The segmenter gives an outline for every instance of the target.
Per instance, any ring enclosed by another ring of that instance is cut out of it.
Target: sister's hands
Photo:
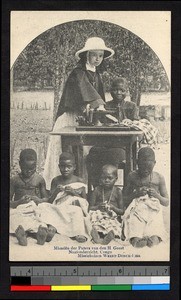
[[[97,111],[105,111],[105,109],[104,105],[100,105],[97,109]]]

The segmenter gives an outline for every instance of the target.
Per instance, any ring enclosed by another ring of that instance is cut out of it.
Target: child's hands
[[[36,196],[30,196],[31,201],[34,201],[37,206],[39,203],[42,203],[42,199]]]
[[[20,204],[26,204],[30,202],[31,200],[31,196],[30,195],[26,195],[20,198],[22,199],[18,200],[20,201]]]
[[[115,208],[116,207],[112,204],[110,204],[109,208],[111,209],[109,210],[114,210]]]
[[[139,187],[141,188],[137,188],[134,192],[136,197],[138,197],[145,196],[148,192],[148,188],[146,187]]]
[[[60,192],[64,191],[64,189],[65,189],[63,185],[57,185],[56,190],[57,194]]]
[[[42,199],[38,198],[40,197],[30,195],[27,195],[23,196],[20,200],[20,204],[26,204],[30,202],[30,201],[34,201],[37,206],[39,203],[42,203]]]
[[[76,191],[71,187],[70,186],[66,186],[65,188],[65,192],[66,192],[71,195],[77,195]]]
[[[155,189],[154,188],[150,188],[149,187],[148,192],[149,197],[153,197],[159,199],[159,195]]]
[[[101,211],[106,211],[106,203],[102,203],[98,205],[98,209]]]

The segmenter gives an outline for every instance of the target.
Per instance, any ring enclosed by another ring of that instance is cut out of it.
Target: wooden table
[[[82,146],[89,146],[118,148],[125,147],[126,155],[126,161],[124,177],[125,178],[124,182],[125,184],[128,175],[130,171],[134,170],[136,168],[137,146],[137,137],[143,135],[143,132],[139,130],[119,131],[113,131],[115,130],[107,131],[94,131],[94,127],[92,131],[76,131],[76,127],[64,127],[58,132],[51,132],[52,135],[60,135],[62,143],[62,151],[67,151],[68,146],[72,146],[73,152],[75,156],[77,167],[77,175],[83,178],[83,155]]]

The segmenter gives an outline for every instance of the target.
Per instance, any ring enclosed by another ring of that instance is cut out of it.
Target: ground
[[[42,173],[45,159],[49,136],[48,132],[52,130],[53,119],[53,115],[51,107],[52,101],[52,94],[41,93],[40,106],[35,109],[31,105],[29,97],[33,99],[32,103],[36,103],[38,94],[34,93],[32,98],[32,94],[27,97],[26,94],[16,93],[16,97],[14,98],[14,106],[11,110],[11,147],[10,151],[11,155],[11,175],[15,175],[19,169],[18,159],[20,151],[25,148],[30,147],[37,151],[38,159],[38,172]],[[28,237],[28,246],[25,247],[18,245],[16,238],[10,235],[10,248],[9,257],[11,261],[41,261],[80,260],[77,256],[72,254],[66,255],[68,250],[55,250],[55,246],[64,247],[68,246],[71,247],[95,247],[95,244],[89,241],[83,244],[80,244],[67,238],[67,237],[56,234],[52,241],[42,246],[38,245],[34,239]],[[165,244],[162,243],[152,249],[146,247],[146,249],[135,249],[129,245],[125,245],[119,241],[110,242],[111,247],[116,246],[122,250],[114,251],[114,253],[122,253],[122,257],[117,260],[126,261],[155,260],[165,261],[169,260],[169,242]],[[155,170],[164,175],[168,191],[170,194],[170,149],[169,138],[166,143],[160,143],[155,147],[156,161]],[[168,232],[170,227],[170,206],[166,208],[163,208],[165,225]],[[18,110],[16,105],[18,100],[24,103]],[[46,106],[45,103],[47,99],[51,100]],[[81,258],[81,260],[92,260],[87,258]],[[114,260],[108,257],[104,260]],[[96,260],[100,261],[102,259],[99,258]],[[158,96],[157,100],[161,101]],[[98,252],[102,250],[99,248]],[[147,97],[145,101],[148,101]]]
[[[42,246],[37,244],[35,239],[28,238],[28,245],[29,246],[25,247],[18,245],[16,238],[11,235],[10,238],[10,260],[15,261],[53,261],[68,260],[77,261],[79,258],[76,256],[68,254],[67,250],[54,250],[55,246],[63,247],[67,246],[72,247],[79,247],[77,246],[86,247],[94,247],[95,245],[91,241],[81,244],[66,237],[58,234],[56,234],[53,239],[50,243],[46,243]],[[114,246],[121,247],[122,251],[113,251],[113,253],[121,253],[122,257],[117,259],[123,261],[146,261],[150,260],[159,261],[165,261],[169,260],[169,240],[167,244],[162,243],[154,248],[150,248],[136,249],[131,246],[117,240],[110,243],[109,246],[114,247]],[[154,169],[164,175],[168,191],[170,194],[170,165],[169,144],[158,144],[155,150],[157,163]],[[170,229],[170,206],[168,207],[163,207],[163,213],[165,225],[168,233]],[[111,261],[114,259],[106,257],[106,261]],[[87,258],[81,258],[81,260],[87,260]],[[98,258],[97,260],[99,261],[102,259]],[[123,255],[130,256],[129,258]]]

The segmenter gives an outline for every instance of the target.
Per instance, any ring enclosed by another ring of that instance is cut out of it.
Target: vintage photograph
[[[16,261],[140,261],[170,261],[170,190],[171,164],[170,160],[171,96],[171,53],[171,13],[166,11],[17,11],[11,11],[10,117],[10,194],[9,217],[9,261]]]

